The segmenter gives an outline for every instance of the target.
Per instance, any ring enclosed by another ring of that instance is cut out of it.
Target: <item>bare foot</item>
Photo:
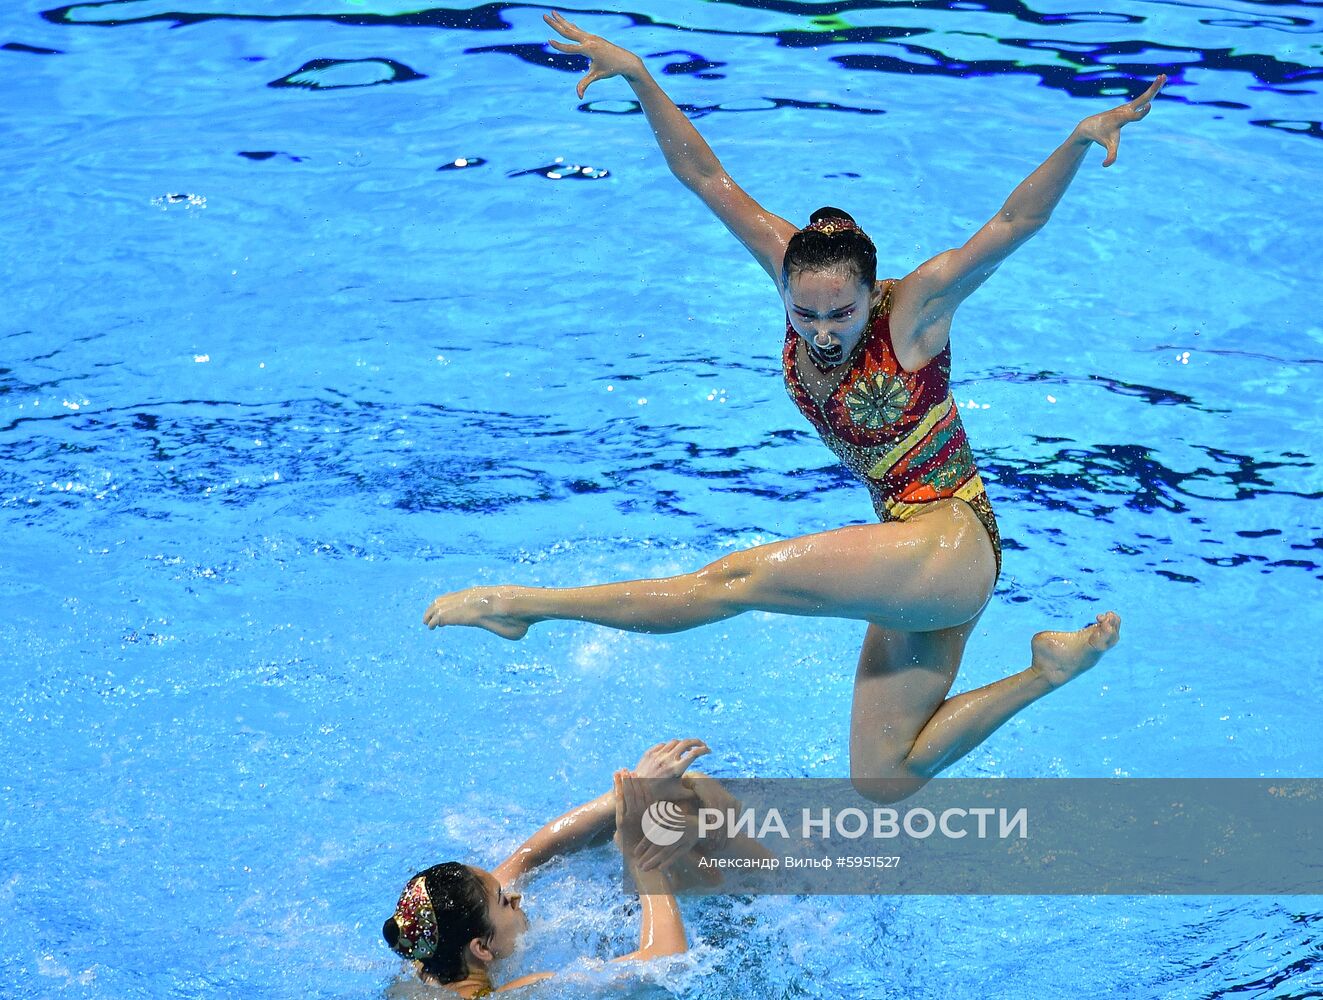
[[[1060,632],[1046,631],[1036,634],[1031,641],[1032,658],[1031,667],[1054,687],[1058,687],[1094,666],[1105,652],[1119,641],[1120,618],[1114,611],[1097,616],[1097,623],[1075,632]]]
[[[517,588],[476,587],[443,595],[434,600],[425,613],[423,620],[430,630],[440,626],[460,625],[483,628],[506,639],[515,640],[523,638],[534,620],[515,613],[511,595]]]

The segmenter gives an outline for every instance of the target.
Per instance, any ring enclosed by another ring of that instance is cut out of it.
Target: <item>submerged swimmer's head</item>
[[[484,870],[454,862],[435,865],[411,878],[402,892],[393,915],[382,925],[385,942],[401,957],[421,962],[423,973],[445,984],[464,979],[475,965],[483,967],[512,953],[520,936],[529,924],[520,906],[520,895],[505,893],[496,878]]]
[[[874,288],[876,275],[876,250],[872,242],[846,212],[826,206],[812,213],[810,225],[794,234],[788,242],[782,266],[782,292],[793,329],[808,343],[815,360],[821,365],[838,365],[851,353],[866,329],[872,306],[879,300]]]

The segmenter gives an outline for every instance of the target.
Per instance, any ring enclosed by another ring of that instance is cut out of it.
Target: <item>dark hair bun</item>
[[[810,217],[810,224],[815,223],[823,219],[830,218],[842,218],[852,223],[857,224],[853,217],[843,210],[829,206],[825,206],[813,212]]]

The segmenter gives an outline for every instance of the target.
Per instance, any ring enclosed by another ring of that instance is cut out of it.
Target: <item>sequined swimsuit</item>
[[[967,502],[985,528],[993,545],[998,575],[1001,568],[1001,546],[997,522],[972,455],[949,384],[951,356],[950,345],[915,373],[905,371],[898,363],[892,345],[889,324],[891,283],[883,300],[871,315],[867,331],[849,359],[842,365],[843,375],[820,407],[797,372],[796,358],[800,340],[788,317],[782,364],[789,395],[829,447],[867,486],[880,521],[903,521],[919,511],[926,502],[955,497]]]

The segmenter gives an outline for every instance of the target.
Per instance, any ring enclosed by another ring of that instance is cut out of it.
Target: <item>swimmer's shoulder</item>
[[[494,993],[503,993],[518,989],[539,982],[552,978],[556,974],[547,972],[529,974],[504,984],[494,991]]]

